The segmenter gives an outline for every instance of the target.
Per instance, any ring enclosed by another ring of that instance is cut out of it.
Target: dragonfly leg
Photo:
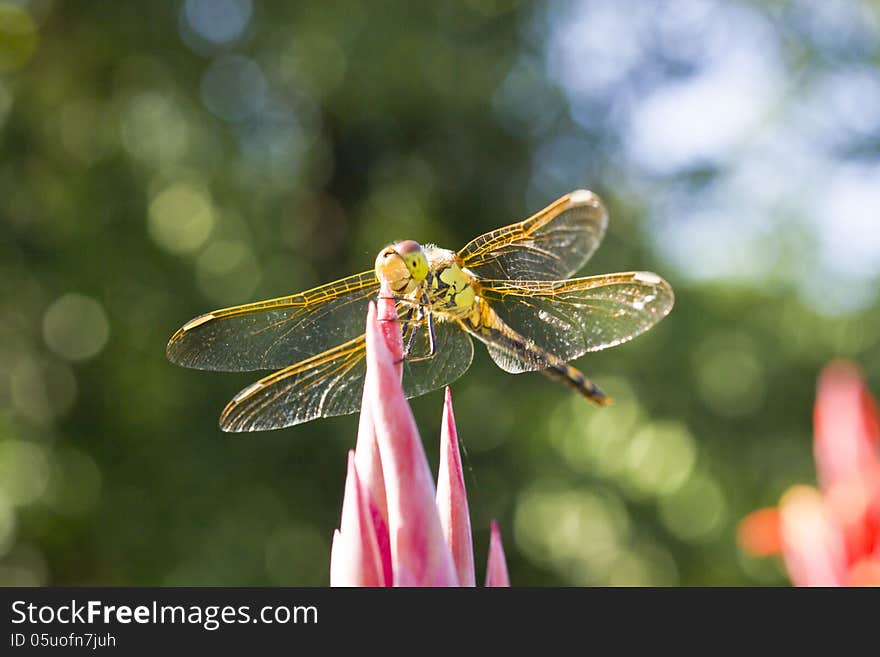
[[[402,330],[406,331],[406,328],[409,322],[410,321],[403,318],[378,318],[378,321],[383,322],[397,322],[403,326]]]
[[[423,304],[420,302],[416,302],[409,298],[395,295],[390,297],[377,297],[381,299],[391,299],[398,303],[404,302],[409,308],[409,309],[406,315],[402,317],[390,318],[379,318],[379,321],[388,322],[397,322],[405,325],[411,322],[412,313],[414,308],[421,308]]]
[[[401,361],[408,359],[409,355],[412,351],[417,333],[416,328],[417,324],[421,319],[421,309],[419,309],[419,318],[415,321],[410,321],[416,307],[412,307],[407,314],[407,322],[402,333],[402,337],[406,342]]]
[[[405,343],[403,351],[402,358],[396,361],[395,364],[398,364],[408,360],[413,360],[410,357],[414,346],[417,333],[417,328],[421,322],[423,313],[421,306],[414,306],[409,309],[404,319],[405,323],[402,332],[402,339]],[[418,307],[418,317],[412,319],[413,314]]]
[[[409,350],[405,351],[404,360],[411,362],[417,362],[432,359],[437,353],[434,320],[434,315],[429,310],[427,313],[427,323],[429,346],[429,353],[423,356],[413,357],[408,355]],[[420,310],[420,315],[425,312]]]
[[[411,306],[403,317],[385,319],[384,321],[398,321],[402,326],[402,338],[406,341],[407,332],[413,329],[412,317],[415,309]]]
[[[409,305],[414,306],[421,306],[427,304],[427,299],[423,297],[423,300],[417,301],[410,297],[398,295],[386,296],[379,295],[376,299],[381,299],[386,300],[390,299],[398,303],[403,302]]]
[[[410,303],[410,309],[406,316],[402,318],[401,317],[391,318],[379,318],[379,321],[385,322],[389,322],[393,321],[404,324],[408,323],[412,315],[412,306]],[[406,299],[399,295],[385,296],[379,294],[378,299],[392,300],[396,303],[400,303]]]

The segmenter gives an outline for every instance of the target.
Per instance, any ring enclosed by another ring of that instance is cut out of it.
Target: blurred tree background
[[[791,483],[812,481],[811,424],[815,377],[826,360],[843,355],[861,362],[875,391],[880,391],[880,2],[760,0],[525,2],[494,0],[437,3],[208,0],[153,2],[3,0],[0,5],[0,580],[4,584],[206,585],[320,585],[328,583],[330,537],[339,520],[346,456],[356,437],[356,415],[273,432],[230,436],[217,430],[218,411],[255,376],[188,371],[165,361],[164,343],[185,320],[213,308],[290,293],[371,267],[378,249],[407,237],[456,249],[481,232],[527,217],[565,192],[584,186],[601,194],[611,210],[610,232],[584,274],[647,268],[663,274],[677,291],[676,309],[657,328],[634,342],[578,362],[618,403],[599,411],[538,375],[507,376],[478,347],[473,368],[452,387],[466,468],[480,574],[492,517],[499,518],[513,582],[518,585],[785,584],[779,564],[745,557],[735,544],[736,521],[752,509],[772,503]],[[436,466],[442,391],[412,402],[432,464]]]

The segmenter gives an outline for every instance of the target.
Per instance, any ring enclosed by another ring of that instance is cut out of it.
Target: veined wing
[[[515,280],[553,280],[567,278],[582,268],[595,251],[604,236],[608,221],[607,212],[600,198],[590,191],[578,190],[564,196],[528,219],[487,233],[474,239],[457,253],[459,263],[481,278]]]
[[[225,431],[245,431],[266,430],[290,426],[318,418],[352,413],[358,409],[362,394],[365,369],[365,341],[362,335],[334,348],[283,369],[263,378],[240,391],[225,407],[220,417],[220,427]]]
[[[485,280],[479,281],[482,297],[488,301],[501,319],[516,331],[551,353],[567,361],[580,357],[586,352],[597,351],[624,343],[648,330],[669,313],[674,303],[672,287],[658,275],[650,272],[628,272],[557,281],[523,281]],[[541,363],[527,358],[520,363],[509,353],[495,355],[490,349],[495,362],[507,371],[532,371],[543,368]]]
[[[228,371],[246,371],[284,367],[325,351],[350,340],[363,332],[368,301],[378,293],[379,284],[373,271],[367,271],[294,295],[213,311],[192,319],[173,335],[166,348],[167,359],[177,364],[198,369]]]
[[[223,430],[236,432],[274,429],[291,426],[319,418],[350,414],[357,411],[361,406],[366,365],[364,336],[361,335],[341,345],[274,373],[245,388],[234,397],[221,414],[220,425]],[[423,394],[452,382],[464,373],[469,366],[473,355],[473,346],[470,338],[455,323],[435,323],[437,353],[433,359],[404,364],[403,385],[407,398]],[[418,329],[424,330],[424,322]]]

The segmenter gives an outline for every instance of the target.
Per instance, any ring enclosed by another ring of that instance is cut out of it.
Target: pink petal
[[[445,393],[444,413],[442,419],[440,460],[436,500],[445,539],[451,551],[460,586],[475,586],[475,574],[472,538],[466,491],[459,450],[450,389],[447,387]]]
[[[797,586],[840,586],[845,584],[846,564],[844,541],[829,512],[819,491],[808,486],[794,486],[784,495],[780,503],[781,536],[786,566],[793,584]]]
[[[865,385],[860,371],[854,364],[844,361],[835,361],[826,366],[819,379],[814,414],[814,426],[815,430],[814,451],[820,484],[824,488],[853,475],[857,476],[865,469],[874,467],[878,464],[877,450],[880,445],[880,429],[876,403]]]
[[[377,301],[376,314],[380,331],[393,360],[394,366],[397,372],[399,381],[402,376],[403,347],[402,336],[396,304],[394,300],[394,292],[384,282],[381,287]]]
[[[334,529],[331,545],[330,568],[330,587],[336,586],[335,582],[341,582],[347,575],[344,571],[343,564],[345,560],[345,556],[343,555],[342,540],[339,529]]]
[[[395,585],[456,586],[457,582],[451,554],[445,541],[435,502],[435,489],[425,453],[410,409],[402,389],[396,353],[389,349],[389,339],[394,347],[400,345],[400,329],[396,321],[378,321],[376,305],[370,304],[366,327],[367,373],[365,383],[381,459],[385,483],[394,581]],[[386,294],[380,293],[379,317],[396,316],[392,299],[382,299]]]
[[[738,542],[743,549],[750,554],[757,557],[765,557],[781,553],[782,543],[779,510],[774,507],[754,511],[741,520],[738,526],[737,534]]]
[[[502,543],[501,535],[496,521],[492,520],[489,553],[487,563],[486,587],[510,587],[510,582],[504,553]]]
[[[393,581],[385,485],[380,456],[369,401],[369,392],[365,383],[355,454],[355,462],[361,481],[376,534],[384,576],[385,586],[391,586]]]
[[[852,562],[871,554],[880,547],[880,465],[836,482],[825,490],[825,503],[836,523],[840,527],[844,537],[849,561]]]
[[[853,587],[880,587],[880,560],[876,559],[863,559],[852,566],[848,572],[846,585]]]
[[[385,582],[374,526],[356,468],[353,451],[349,451],[348,467],[340,528],[334,535],[331,551],[331,586],[351,586],[368,587],[383,586]]]

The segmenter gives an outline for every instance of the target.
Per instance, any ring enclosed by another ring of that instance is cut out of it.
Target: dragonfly
[[[473,339],[484,343],[493,362],[510,374],[539,371],[603,407],[611,398],[569,362],[585,354],[620,345],[649,330],[673,309],[674,291],[666,281],[654,272],[636,271],[570,278],[587,263],[605,236],[609,216],[598,194],[576,189],[528,218],[477,237],[456,252],[407,239],[390,245],[378,253],[374,268],[297,294],[212,311],[189,320],[171,338],[166,349],[167,358],[178,365],[205,370],[226,371],[277,370],[240,391],[223,409],[219,422],[221,430],[234,432],[279,429],[321,418],[350,414],[360,410],[366,369],[364,328],[368,303],[377,297],[383,284],[392,291],[403,337],[403,390],[409,399],[452,383],[468,370],[474,354]]]

